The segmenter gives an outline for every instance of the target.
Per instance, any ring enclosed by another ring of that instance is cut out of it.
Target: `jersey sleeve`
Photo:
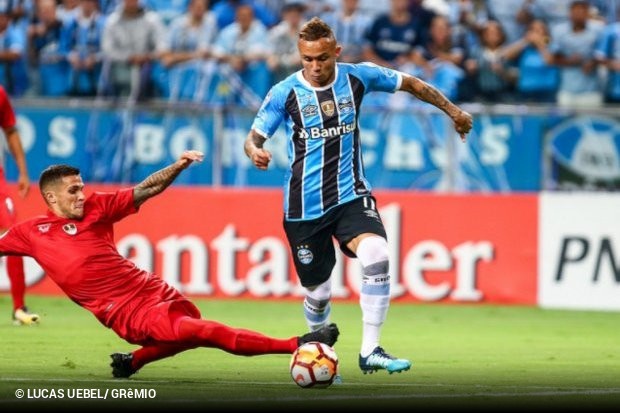
[[[5,130],[14,127],[16,123],[15,113],[9,100],[8,96],[3,88],[0,87],[0,127]]]
[[[20,223],[10,227],[7,231],[0,235],[0,255],[31,255],[31,248],[29,234],[29,227],[28,223]]]
[[[116,222],[131,214],[135,213],[138,209],[136,208],[134,203],[133,188],[127,188],[114,192],[96,192],[91,196],[91,200],[101,211],[104,219],[111,222]]]
[[[365,62],[357,65],[357,72],[366,87],[366,92],[376,91],[380,91],[393,93],[399,90],[402,84],[403,76],[401,72],[394,70],[368,62]]]
[[[599,37],[595,45],[594,56],[598,59],[604,60],[610,57],[612,48],[614,41],[614,33],[610,30],[605,30]]]
[[[284,118],[285,114],[284,103],[280,97],[276,84],[269,92],[265,98],[256,116],[252,125],[252,129],[262,136],[267,139],[273,135]]]

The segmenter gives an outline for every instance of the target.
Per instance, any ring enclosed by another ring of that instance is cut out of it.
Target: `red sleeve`
[[[30,225],[27,223],[21,223],[11,226],[4,234],[0,235],[0,255],[31,255],[31,250],[29,236],[29,231]]]
[[[134,204],[133,188],[127,188],[114,192],[96,192],[91,196],[91,200],[102,210],[102,214],[105,219],[114,222],[118,221],[131,214],[137,212],[137,209]]]
[[[0,87],[0,127],[6,130],[6,129],[14,127],[16,123],[15,114],[8,97],[4,89]]]

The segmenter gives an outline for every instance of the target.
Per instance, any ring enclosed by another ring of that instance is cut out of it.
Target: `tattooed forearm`
[[[438,90],[429,84],[413,76],[403,76],[403,80],[401,90],[411,93],[419,99],[435,106],[443,111],[450,116],[453,117],[461,110],[456,106]]]
[[[244,150],[247,156],[251,158],[251,155],[254,150],[263,148],[264,142],[265,144],[266,139],[255,131],[256,130],[251,130],[244,144]]]
[[[170,185],[181,172],[184,168],[176,163],[152,174],[134,188],[134,204],[137,208],[148,199],[160,193]]]

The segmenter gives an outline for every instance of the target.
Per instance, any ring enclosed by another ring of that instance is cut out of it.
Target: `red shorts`
[[[110,326],[120,337],[133,344],[149,345],[161,342],[173,342],[177,340],[177,336],[174,330],[175,321],[180,317],[187,316],[194,318],[202,318],[199,309],[175,289],[156,276],[152,276],[148,284],[116,314]]]

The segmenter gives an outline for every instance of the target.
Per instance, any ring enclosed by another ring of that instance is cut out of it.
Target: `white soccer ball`
[[[333,381],[338,372],[338,358],[333,348],[325,344],[318,342],[309,342],[300,346],[293,354],[290,365],[290,370],[292,378],[296,384],[303,388],[307,388],[311,387],[320,388],[328,387]]]

